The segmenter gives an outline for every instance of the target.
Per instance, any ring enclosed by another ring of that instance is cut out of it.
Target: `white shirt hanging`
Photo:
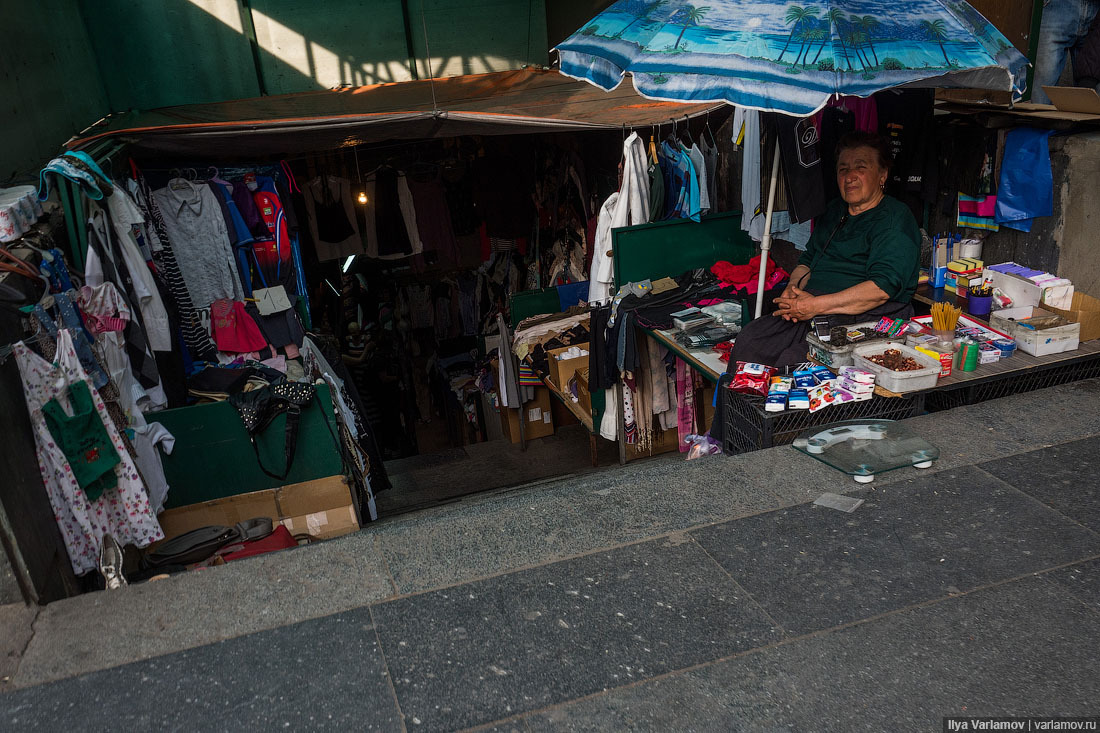
[[[70,332],[62,328],[59,334],[56,352],[57,363],[53,364],[38,356],[21,342],[14,345],[14,352],[24,389],[24,396],[31,419],[39,465],[44,484],[75,573],[80,576],[96,569],[103,535],[109,533],[122,545],[131,544],[144,547],[165,537],[150,505],[144,484],[100,396],[88,378],[77,357]],[[97,412],[120,459],[115,471],[118,479],[116,487],[105,491],[97,500],[91,502],[80,487],[65,456],[49,432],[41,407],[56,397],[63,408],[68,409],[68,387],[78,381],[84,381],[88,387]]]

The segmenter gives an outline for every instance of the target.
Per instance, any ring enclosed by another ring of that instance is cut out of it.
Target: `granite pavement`
[[[88,594],[37,609],[0,607],[8,683],[0,697],[0,728],[18,730],[173,728],[250,728],[404,730],[940,730],[945,715],[1100,715],[1100,679],[1093,650],[1100,648],[1100,502],[1095,468],[1100,442],[1100,383],[1091,380],[909,420],[906,425],[942,448],[940,461],[929,471],[906,469],[880,475],[870,489],[787,447],[730,457],[649,461],[383,520],[344,538],[119,591]],[[809,504],[825,490],[859,495],[866,502],[852,515]]]

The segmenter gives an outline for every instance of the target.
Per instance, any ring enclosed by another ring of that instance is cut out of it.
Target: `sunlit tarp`
[[[471,134],[503,134],[538,131],[612,129],[646,126],[699,114],[715,108],[714,102],[688,105],[644,99],[628,86],[610,93],[550,71],[522,70],[398,83],[132,112],[112,116],[68,142],[68,149],[85,149],[94,142],[112,139],[133,144],[138,151],[177,154],[241,154],[297,153],[397,139],[413,139]]]

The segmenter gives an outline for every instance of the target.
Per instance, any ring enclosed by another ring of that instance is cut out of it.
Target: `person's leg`
[[[1063,71],[1070,52],[1084,36],[1081,29],[1084,24],[1085,34],[1097,9],[1092,0],[1045,0],[1043,11],[1035,64],[1031,102],[1050,105],[1050,99],[1041,87],[1056,85]],[[1089,22],[1081,23],[1089,15]]]
[[[783,368],[787,366],[805,361],[805,355],[808,349],[805,339],[810,327],[810,322],[790,322],[773,315],[765,315],[752,321],[746,325],[736,338],[731,353],[729,370],[734,370],[737,361],[761,364]],[[786,360],[792,348],[802,352],[802,356],[791,360]]]
[[[1095,89],[1100,94],[1100,11],[1100,0],[1092,0],[1090,24],[1087,33],[1072,51],[1072,60],[1075,86]]]

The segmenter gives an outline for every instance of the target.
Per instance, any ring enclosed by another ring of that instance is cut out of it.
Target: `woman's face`
[[[867,145],[843,150],[839,156],[837,164],[837,183],[843,199],[850,206],[859,206],[872,202],[882,189],[888,172],[879,163],[877,151]]]

